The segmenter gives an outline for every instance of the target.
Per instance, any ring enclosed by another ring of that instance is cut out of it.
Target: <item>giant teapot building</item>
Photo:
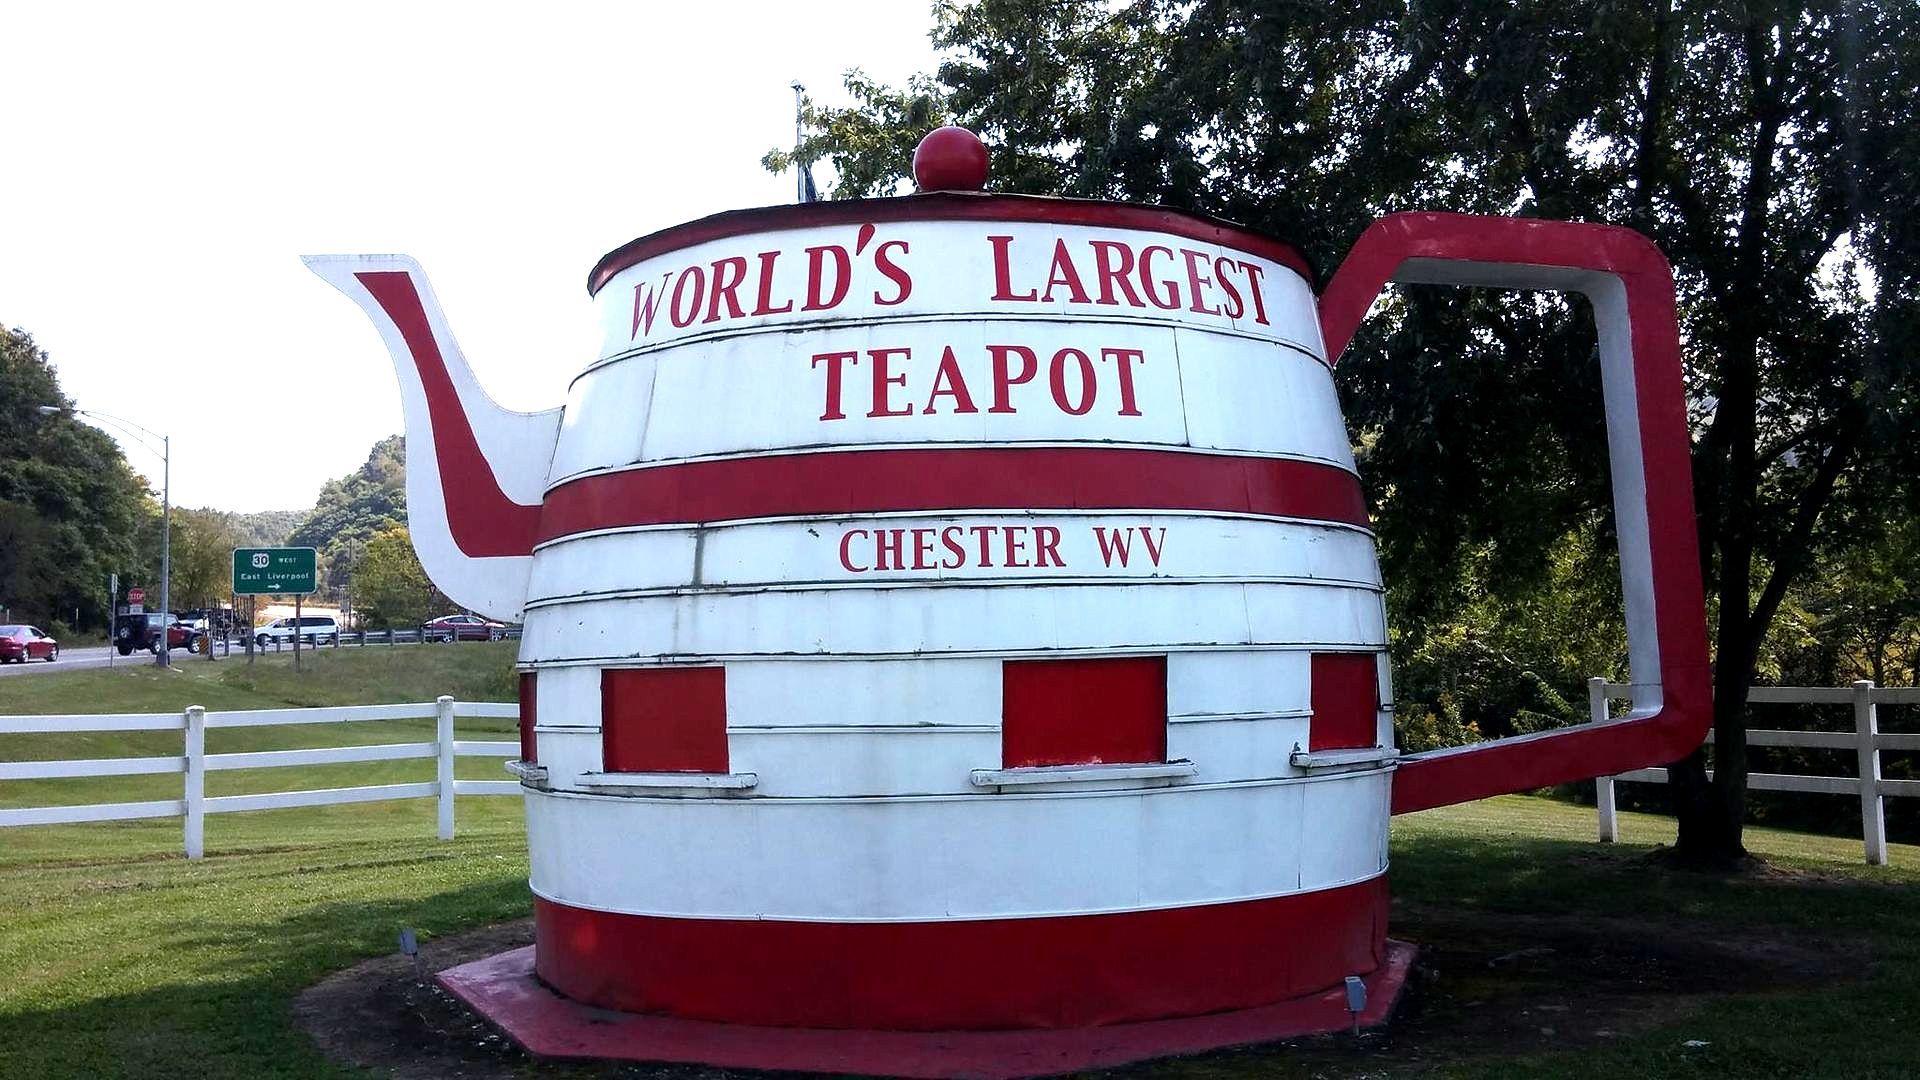
[[[1345,1025],[1349,976],[1374,989],[1366,1019],[1385,1014],[1407,955],[1386,937],[1389,814],[1671,760],[1698,743],[1707,721],[1704,640],[1670,277],[1656,250],[1624,229],[1410,214],[1376,224],[1325,289],[1291,245],[1218,220],[1152,207],[954,191],[724,213],[635,240],[605,257],[589,277],[604,342],[548,414],[500,411],[473,380],[418,266],[398,256],[316,257],[309,263],[368,311],[394,353],[406,407],[411,528],[425,568],[450,597],[492,616],[521,620],[522,755],[537,945],[453,976],[448,983],[535,1051],[924,1075],[1047,1072]],[[1380,574],[1331,363],[1388,279],[1580,291],[1598,317],[1637,707],[1611,723],[1418,757],[1395,751]],[[582,1008],[631,1014],[618,1037],[566,1035]]]

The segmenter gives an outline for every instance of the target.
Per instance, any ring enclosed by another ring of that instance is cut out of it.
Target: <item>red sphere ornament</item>
[[[919,191],[977,191],[983,188],[988,174],[988,152],[980,138],[969,130],[955,126],[943,126],[928,133],[916,147],[911,164]]]

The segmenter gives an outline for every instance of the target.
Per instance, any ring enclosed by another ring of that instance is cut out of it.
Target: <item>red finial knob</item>
[[[957,126],[943,126],[928,133],[916,147],[911,164],[919,191],[977,191],[983,188],[988,174],[988,154],[985,145],[975,133]]]

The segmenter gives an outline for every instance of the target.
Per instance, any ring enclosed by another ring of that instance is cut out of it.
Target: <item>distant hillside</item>
[[[289,535],[308,515],[309,511],[293,510],[273,510],[251,513],[236,513],[228,515],[233,530],[235,546],[251,547],[280,546],[285,544]]]
[[[384,529],[407,525],[403,436],[393,435],[373,445],[366,462],[356,471],[324,485],[313,510],[299,517],[284,541],[290,545],[315,547],[320,551],[326,588],[337,590],[345,586],[369,539]]]

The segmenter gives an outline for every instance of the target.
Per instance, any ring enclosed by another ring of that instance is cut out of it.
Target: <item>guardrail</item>
[[[331,645],[352,644],[357,646],[436,643],[445,640],[427,637],[419,628],[391,629],[381,630],[346,630],[330,639],[329,645],[317,645],[303,638],[304,648],[325,648]],[[292,650],[292,637],[275,638],[263,647],[270,651]],[[522,636],[521,627],[509,627],[490,640],[517,640]],[[228,640],[244,644],[247,635],[237,632],[228,636]],[[456,643],[467,643],[479,640],[478,638],[462,638]]]
[[[518,795],[522,789],[518,780],[455,780],[455,757],[516,758],[520,751],[518,741],[464,741],[454,739],[455,718],[518,719],[518,704],[458,702],[445,695],[433,702],[367,706],[211,712],[193,705],[182,713],[0,716],[0,735],[129,731],[184,731],[183,755],[40,761],[0,761],[0,781],[161,774],[184,774],[182,798],[147,801],[0,809],[0,827],[183,816],[185,852],[190,859],[202,858],[205,814],[433,797],[438,801],[438,838],[453,839],[456,795]],[[436,760],[435,781],[210,797],[204,794],[206,772],[424,758]],[[207,729],[427,718],[436,719],[435,740],[423,742],[214,754],[204,751]]]
[[[1920,734],[1884,734],[1879,731],[1878,705],[1920,705],[1920,688],[1883,688],[1863,679],[1846,688],[1806,687],[1751,687],[1748,699],[1751,704],[1804,704],[1851,705],[1855,730],[1834,732],[1749,728],[1746,741],[1752,746],[1855,751],[1858,769],[1855,776],[1820,776],[1749,772],[1747,780],[1749,790],[1855,795],[1860,799],[1865,860],[1870,865],[1886,865],[1888,860],[1884,812],[1885,797],[1920,796],[1920,780],[1889,780],[1881,777],[1881,751],[1920,751]],[[1618,834],[1614,785],[1618,781],[1665,782],[1669,777],[1666,768],[1648,768],[1596,780],[1600,842],[1616,842]],[[1609,719],[1611,700],[1630,698],[1631,687],[1596,678],[1588,680],[1591,720]]]

